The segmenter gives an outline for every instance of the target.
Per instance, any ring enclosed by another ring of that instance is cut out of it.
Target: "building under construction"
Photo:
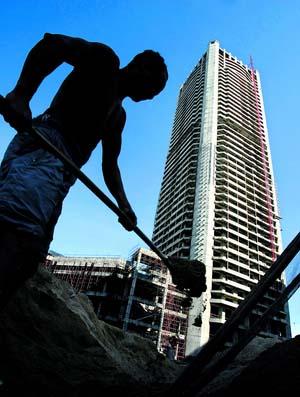
[[[99,319],[103,320],[126,331],[137,333],[153,341],[156,345],[158,350],[177,360],[183,359],[185,355],[185,345],[187,326],[187,298],[185,294],[177,290],[171,282],[171,278],[165,266],[154,252],[144,249],[137,249],[128,261],[119,257],[68,257],[49,253],[46,263],[46,267],[59,278],[70,283],[77,293],[81,292],[88,296]]]
[[[207,289],[200,298],[195,299],[192,309],[189,313],[186,354],[193,354],[213,337],[255,286],[274,262],[282,250],[279,212],[260,78],[252,63],[248,66],[220,46],[218,41],[212,41],[205,52],[180,89],[178,100],[156,215],[153,236],[153,241],[165,255],[198,260],[205,264]],[[265,327],[263,335],[270,336],[290,337],[289,314],[287,304]],[[249,318],[250,325],[262,315],[262,310],[274,301],[284,286],[285,280],[283,274]]]

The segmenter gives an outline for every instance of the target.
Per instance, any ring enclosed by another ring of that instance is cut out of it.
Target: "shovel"
[[[132,225],[135,233],[158,255],[169,270],[171,274],[172,280],[178,289],[185,292],[192,297],[199,297],[206,290],[205,279],[205,267],[203,263],[197,260],[190,260],[174,257],[166,257],[148,237],[136,226]],[[117,205],[96,186],[75,164],[67,155],[62,152],[46,138],[42,134],[37,127],[34,127],[24,120],[25,130],[38,140],[44,148],[60,159],[68,170],[76,177],[96,196],[119,217],[123,217],[131,224],[130,219],[119,209]],[[4,97],[0,95],[0,114],[11,120],[16,119],[21,120],[20,115],[9,105]]]

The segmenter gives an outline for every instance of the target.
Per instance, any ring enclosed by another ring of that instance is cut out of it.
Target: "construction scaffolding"
[[[126,260],[118,257],[73,257],[55,256],[48,255],[45,265],[56,277],[69,283],[74,289],[76,293],[83,293],[88,296],[92,303],[95,311],[98,317],[113,325],[118,326],[122,326],[122,318],[126,301],[126,293],[128,281],[128,265]]]
[[[264,183],[267,207],[268,217],[269,230],[270,246],[272,254],[272,261],[275,261],[277,257],[276,251],[275,240],[275,231],[273,223],[274,222],[273,217],[272,201],[271,192],[271,187],[269,179],[270,177],[270,172],[268,166],[267,156],[266,151],[266,140],[264,134],[264,129],[262,123],[262,115],[261,106],[259,101],[258,90],[258,86],[256,72],[254,66],[252,57],[250,57],[251,76],[253,92],[254,92],[255,104],[256,118],[259,137],[260,141],[261,155],[263,166]]]
[[[143,249],[139,249],[132,255],[132,265],[134,269],[132,277],[132,281],[128,304],[124,321],[124,330],[133,331],[137,330],[145,336],[150,337],[156,344],[159,351],[166,353],[169,349],[173,350],[173,359],[180,360],[185,357],[185,342],[186,336],[188,311],[185,305],[187,296],[176,288],[171,282],[171,277],[166,267],[158,256],[150,250]],[[137,306],[143,307],[144,311],[137,312]]]
[[[69,257],[49,255],[45,263],[46,267],[59,278],[69,283],[77,293],[83,293],[88,296],[92,303],[98,318],[129,332],[135,332],[153,341],[159,351],[176,360],[182,360],[185,356],[185,344],[187,325],[188,310],[186,306],[187,296],[172,285],[170,275],[166,267],[158,256],[150,250],[138,248],[134,251],[129,260],[116,257]]]

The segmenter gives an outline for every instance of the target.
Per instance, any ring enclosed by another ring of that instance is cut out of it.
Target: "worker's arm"
[[[28,54],[17,83],[15,87],[6,97],[8,103],[14,110],[27,119],[31,119],[31,113],[29,103],[34,94],[43,80],[60,65],[65,62],[75,67],[79,67],[86,64],[94,65],[104,61],[111,60],[110,54],[114,52],[108,47],[99,43],[94,43],[78,38],[73,38],[68,36],[57,34],[52,34],[46,33],[43,38],[31,50]],[[7,120],[15,129],[14,120],[9,120],[9,114]]]
[[[118,165],[118,158],[121,148],[121,139],[122,131],[125,121],[126,116],[124,110],[121,116],[122,120],[118,121],[117,126],[115,123],[113,133],[108,134],[103,138],[102,143],[103,150],[102,155],[102,167],[104,180],[109,190],[116,200],[120,209],[126,214],[130,221],[130,222],[124,217],[119,217],[119,221],[128,231],[132,230],[137,223],[137,219],[135,214],[130,205],[125,193],[120,172]]]

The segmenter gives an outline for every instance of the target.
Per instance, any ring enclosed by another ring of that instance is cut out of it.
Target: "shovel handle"
[[[124,217],[132,224],[130,220],[124,212],[104,193],[96,186],[94,182],[83,173],[75,164],[71,159],[58,149],[47,139],[46,139],[36,127],[31,127],[29,132],[36,136],[44,146],[63,162],[66,167],[93,193],[108,207],[119,217]],[[164,261],[168,260],[166,258],[148,237],[136,226],[132,225],[133,226],[133,230],[160,258]]]

